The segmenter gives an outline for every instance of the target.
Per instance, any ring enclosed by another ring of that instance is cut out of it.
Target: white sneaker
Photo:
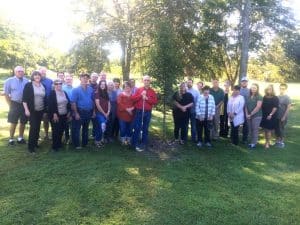
[[[197,145],[197,147],[202,147],[202,142],[198,142]]]
[[[138,152],[143,152],[145,150],[142,148],[137,146],[136,148],[135,146],[135,150]]]

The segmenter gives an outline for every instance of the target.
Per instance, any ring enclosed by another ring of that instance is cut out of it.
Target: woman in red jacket
[[[117,101],[117,116],[119,120],[120,130],[120,138],[122,145],[126,145],[130,144],[132,133],[132,122],[134,115],[134,110],[133,101],[131,98],[131,86],[129,82],[125,81],[124,84],[123,92],[118,96]]]

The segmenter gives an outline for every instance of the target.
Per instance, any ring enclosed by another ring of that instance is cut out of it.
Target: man
[[[275,134],[277,139],[275,145],[280,148],[284,148],[285,147],[284,138],[284,133],[285,127],[287,123],[288,117],[289,112],[292,105],[291,100],[287,94],[286,94],[288,86],[284,83],[283,83],[279,85],[280,92],[279,96],[277,96],[279,100],[279,105],[277,115],[278,120],[277,125],[275,129]]]
[[[129,81],[129,82],[131,86],[132,94],[135,94],[137,90],[137,87],[135,86],[136,84],[135,83],[135,79],[132,79],[132,77]]]
[[[196,114],[195,110],[196,104],[198,100],[200,94],[198,90],[194,88],[193,87],[193,81],[192,79],[188,79],[187,84],[187,92],[191,94],[192,94],[193,98],[193,103],[194,103],[190,111],[189,119],[191,126],[191,138],[194,143],[197,143],[197,138],[196,119]]]
[[[25,125],[27,121],[24,110],[22,102],[23,95],[23,91],[25,84],[29,82],[24,76],[24,70],[22,66],[17,66],[14,70],[14,76],[7,79],[4,83],[4,94],[7,102],[9,106],[8,121],[10,124],[10,131],[9,146],[15,145],[14,134],[19,120],[20,121],[19,128],[19,136],[17,139],[17,143],[21,144],[25,144],[26,142],[24,139],[24,133]]]
[[[115,118],[112,122],[111,120],[112,125],[112,129],[111,132],[112,138],[117,138],[119,135],[119,121],[117,116],[115,116]],[[122,89],[120,88],[121,82],[119,78],[114,78],[113,81],[114,85],[114,89],[117,95],[117,97],[122,93]],[[116,115],[116,111],[115,109],[115,113]]]
[[[46,77],[47,71],[48,70],[44,67],[41,67],[39,70],[40,73],[42,78],[41,81],[41,83],[45,86],[46,90],[46,98],[48,99],[50,95],[51,89],[52,91],[53,82],[52,80]],[[43,123],[45,135],[44,139],[47,140],[49,140],[49,121],[48,114],[46,111],[43,116]],[[47,112],[47,109],[46,110]]]
[[[117,93],[117,97],[120,93],[121,95],[122,89],[120,87],[121,83],[119,78],[114,78],[113,81],[115,90]]]
[[[91,75],[91,77],[89,82],[89,86],[93,89],[94,93],[95,94],[97,90],[98,86],[98,83],[97,82],[99,77],[97,73],[93,72]],[[92,117],[91,119],[92,123],[92,135],[91,135],[94,139],[96,134],[96,129],[98,129],[98,123],[96,117]]]
[[[212,82],[212,88],[210,89],[210,93],[214,98],[216,107],[215,110],[215,115],[213,118],[213,127],[211,137],[215,140],[219,138],[220,120],[220,114],[221,108],[224,103],[224,91],[219,86],[219,81],[216,79],[215,78]]]
[[[146,146],[147,146],[148,140],[148,131],[149,125],[151,118],[151,112],[154,105],[157,104],[157,96],[154,90],[150,87],[151,81],[151,80],[150,76],[146,75],[143,78],[143,82],[144,86],[140,88],[138,88],[136,92],[132,97],[133,102],[134,100],[134,106],[136,110],[135,117],[133,123],[133,127],[134,131],[132,139],[132,145],[135,149],[135,150],[139,152],[143,151]],[[141,144],[138,143],[139,141],[141,130],[142,132],[142,137]]]
[[[240,90],[240,95],[241,95],[244,97],[245,103],[248,98],[249,98],[250,94],[250,89],[248,87],[248,79],[245,75],[244,77],[242,77],[240,84],[241,89]],[[244,144],[247,144],[249,130],[248,132],[248,125],[246,117],[246,113],[244,112],[245,117],[244,120],[243,128],[242,133],[242,140]]]
[[[88,84],[90,76],[87,74],[80,74],[80,86],[72,90],[71,102],[73,113],[74,113],[72,123],[72,143],[75,149],[81,149],[81,147],[85,147],[88,143],[88,129],[90,120],[93,115],[94,105],[94,92],[92,88]],[[80,128],[82,131],[82,143],[80,147]]]
[[[201,81],[197,83],[197,88],[200,94],[202,94],[204,85],[205,84]]]
[[[64,77],[65,79],[65,73],[63,72],[58,72],[57,74],[57,78],[62,81],[63,85],[64,83],[64,79],[65,81]]]
[[[102,71],[99,75],[99,82],[102,81],[106,81],[107,77],[106,73]]]
[[[65,91],[67,94],[69,98],[70,99],[71,99],[73,87],[73,78],[71,74],[67,73],[65,75],[63,87],[62,87],[64,92]],[[68,143],[69,143],[70,137],[70,123],[72,122],[68,121],[66,124],[65,135],[65,142]]]

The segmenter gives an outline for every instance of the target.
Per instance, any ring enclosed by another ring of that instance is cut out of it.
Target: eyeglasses
[[[62,83],[56,83],[53,85],[62,85]]]

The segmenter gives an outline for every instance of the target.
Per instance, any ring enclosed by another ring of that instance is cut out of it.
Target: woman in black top
[[[273,85],[269,85],[265,90],[265,96],[263,97],[262,106],[262,117],[261,126],[264,130],[266,143],[265,141],[265,147],[267,150],[270,146],[270,141],[272,132],[275,128],[277,124],[277,117],[276,115],[279,103],[279,99],[275,96],[274,89]]]
[[[30,125],[28,141],[28,149],[30,153],[35,153],[35,148],[39,147],[38,146],[38,141],[40,129],[41,120],[47,106],[45,86],[41,82],[41,75],[39,71],[34,71],[31,76],[31,82],[27,83],[24,88],[23,93],[23,104],[26,116],[29,117]]]
[[[181,83],[179,89],[173,96],[174,105],[173,106],[173,110],[174,130],[174,135],[176,143],[179,139],[179,130],[181,134],[180,136],[181,136],[180,144],[184,144],[184,143],[187,139],[188,125],[190,109],[193,105],[193,98],[192,94],[187,92],[186,89],[186,85],[185,83]]]
[[[54,81],[54,88],[55,89],[50,92],[49,101],[49,118],[51,123],[52,131],[52,147],[53,151],[57,151],[58,149],[62,147],[62,136],[67,124],[67,122],[70,118],[70,109],[71,111],[70,101],[67,94],[62,89],[62,81],[58,79]]]

